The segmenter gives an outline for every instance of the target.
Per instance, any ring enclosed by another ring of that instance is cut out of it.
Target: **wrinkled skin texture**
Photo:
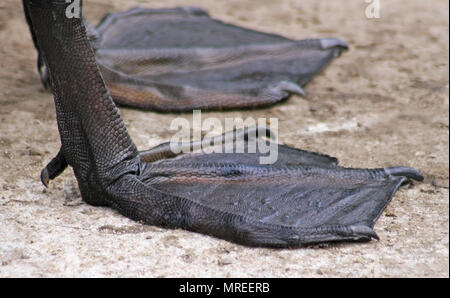
[[[50,73],[62,146],[58,159],[47,167],[50,176],[56,175],[68,165],[73,168],[83,200],[92,205],[113,207],[127,217],[150,224],[170,228],[181,228],[211,235],[246,245],[276,247],[299,246],[312,243],[339,241],[366,241],[378,237],[373,230],[374,224],[399,187],[410,179],[423,180],[422,176],[414,169],[403,167],[372,169],[349,169],[338,166],[335,158],[279,145],[279,159],[274,165],[259,165],[258,158],[261,154],[214,154],[190,153],[171,156],[164,144],[146,152],[138,152],[129,135],[103,80],[83,24],[80,19],[67,19],[64,13],[67,5],[64,0],[24,0],[25,12],[33,29],[33,33]],[[263,129],[257,129],[256,137],[264,136]],[[245,131],[247,142],[251,137]]]
[[[207,12],[198,8],[185,7],[172,9],[150,9],[136,8],[122,13],[108,14],[95,29],[85,21],[89,39],[94,49],[97,61],[108,88],[116,104],[164,112],[183,111],[190,111],[194,109],[217,110],[261,107],[270,105],[287,98],[293,93],[304,95],[302,87],[343,51],[347,49],[346,44],[338,39],[318,39],[295,41],[277,35],[267,34],[242,28],[211,19]],[[40,59],[38,65],[44,85],[48,86],[49,76]]]

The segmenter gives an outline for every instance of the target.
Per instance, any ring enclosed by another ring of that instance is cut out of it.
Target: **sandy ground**
[[[278,117],[280,121],[280,141],[298,147],[326,153],[340,158],[342,165],[356,167],[380,167],[402,165],[418,168],[427,176],[426,181],[399,191],[374,228],[382,240],[363,244],[346,244],[287,250],[277,250],[248,248],[190,232],[145,226],[127,219],[110,209],[92,207],[82,202],[71,170],[67,171],[46,190],[39,182],[40,169],[57,153],[60,144],[52,96],[42,89],[35,68],[35,54],[18,0],[1,0],[0,5],[0,194],[0,277],[58,277],[87,276],[110,277],[425,277],[449,277],[449,271],[449,88],[449,45],[448,0],[420,1],[381,0],[381,19],[367,19],[364,12],[367,5],[363,0],[342,1],[288,0],[229,0],[219,1],[167,0],[163,1],[85,0],[85,12],[94,24],[105,12],[125,10],[134,6],[163,7],[193,5],[205,8],[216,18],[255,29],[282,34],[292,38],[340,37],[352,48],[307,86],[307,98],[293,97],[284,103],[271,108],[252,111],[206,114],[219,117]],[[121,112],[139,149],[144,149],[170,139],[169,123],[180,115],[145,112],[122,108]],[[189,113],[180,116],[191,118]]]

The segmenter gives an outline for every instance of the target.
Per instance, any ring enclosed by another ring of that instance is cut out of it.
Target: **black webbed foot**
[[[308,82],[335,58],[349,48],[343,41],[333,38],[302,40],[298,41],[285,38],[281,36],[259,32],[220,22],[211,18],[206,11],[195,7],[182,7],[173,9],[154,9],[136,8],[120,13],[111,13],[105,16],[97,27],[93,27],[83,18],[89,40],[95,51],[96,59],[108,87],[115,102],[121,105],[164,112],[201,110],[220,110],[265,107],[281,101],[293,94],[305,96],[303,86]],[[38,60],[42,83],[46,87],[50,86],[47,68]]]
[[[216,212],[216,221],[220,222],[221,217],[225,218],[223,222],[215,224],[206,220],[207,229],[201,231],[248,245],[289,246],[295,246],[320,242],[347,241],[366,241],[379,238],[373,229],[374,224],[393,196],[406,179],[420,178],[399,172],[394,175],[385,169],[349,169],[338,166],[335,158],[278,145],[278,161],[272,165],[260,165],[258,157],[263,154],[233,154],[217,153],[207,154],[199,152],[187,153],[144,164],[139,179],[147,186],[171,197],[188,200],[192,205],[204,208],[194,212],[185,218],[188,222],[194,218],[205,216],[209,212]],[[230,230],[246,230],[245,236],[229,235]],[[232,223],[226,221],[236,217],[240,219],[236,222]],[[180,224],[187,229],[193,229],[189,224]],[[222,232],[222,224],[231,229]],[[163,209],[157,213],[164,214],[170,210]]]
[[[73,168],[83,200],[93,205],[110,206],[129,218],[168,228],[181,228],[252,246],[287,247],[316,243],[339,241],[366,241],[379,238],[373,230],[376,221],[395,193],[406,179],[423,179],[417,171],[402,167],[383,169],[350,169],[339,166],[336,158],[275,144],[278,159],[272,164],[261,164],[262,151],[241,154],[192,152],[170,156],[165,145],[140,154],[131,139],[103,80],[84,26],[80,19],[67,19],[65,13],[68,4],[63,0],[24,0],[25,10],[37,44],[50,73],[55,100],[64,158],[55,158],[44,173],[44,182],[65,169],[65,162]],[[252,140],[244,134],[246,149]],[[308,45],[316,48],[317,41]]]

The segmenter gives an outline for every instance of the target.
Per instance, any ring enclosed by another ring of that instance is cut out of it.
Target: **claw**
[[[334,47],[338,47],[344,49],[342,50],[346,50],[348,49],[348,45],[343,41],[336,38],[325,38],[320,40],[321,44],[323,50],[329,49]]]
[[[41,176],[40,176],[42,184],[47,188],[48,188],[50,180],[49,175],[47,168],[44,168],[41,172]]]
[[[379,236],[376,233],[373,229],[367,226],[351,226],[350,228],[358,240],[369,240],[372,238],[378,240],[380,240]]]
[[[284,91],[292,93],[297,94],[303,97],[306,97],[306,94],[304,90],[297,84],[293,82],[289,81],[282,81],[272,88],[274,91],[275,89],[277,93],[280,92]]]
[[[420,182],[424,180],[424,176],[418,171],[412,168],[406,167],[393,167],[389,168],[386,168],[385,171],[388,174],[394,176],[402,176],[411,179],[413,179]]]

